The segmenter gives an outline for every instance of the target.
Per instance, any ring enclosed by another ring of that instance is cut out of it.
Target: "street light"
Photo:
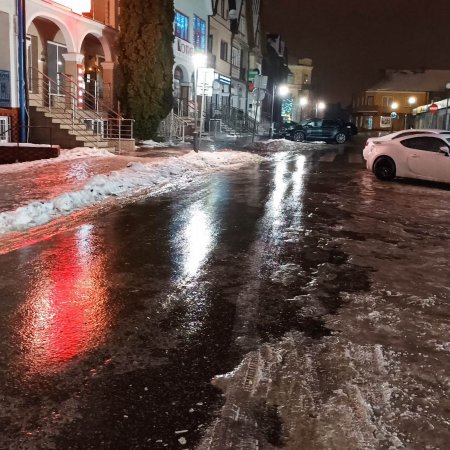
[[[273,83],[272,96],[272,103],[271,118],[270,139],[274,138],[273,137],[274,127],[274,109],[275,97],[276,91],[280,97],[286,97],[289,93],[289,88],[288,86],[283,84],[277,86],[276,83]]]
[[[397,108],[398,110],[399,105],[398,102],[392,102],[391,105],[392,113],[394,113]],[[393,126],[394,124],[394,115],[396,118],[396,115],[392,114],[391,115],[391,134],[394,130]]]
[[[308,98],[306,97],[301,97],[300,100],[300,123],[302,120],[303,109],[308,103]]]
[[[194,93],[194,121],[195,131],[197,131],[198,121],[198,111],[197,96],[198,74],[198,69],[201,68],[206,67],[207,63],[207,57],[205,53],[194,53],[192,57],[192,61],[194,66],[194,85],[193,89]],[[201,129],[199,138],[201,139]],[[196,146],[194,141],[194,150]],[[202,105],[203,108],[203,102]]]
[[[408,99],[408,103],[412,111],[413,106],[416,104],[417,100],[417,98],[413,96],[410,96]],[[407,129],[407,119],[408,115],[409,114],[405,113],[405,121],[404,128]]]
[[[326,106],[326,105],[323,101],[319,101],[321,102],[316,103],[316,118],[318,115],[318,111],[322,111],[325,110]]]

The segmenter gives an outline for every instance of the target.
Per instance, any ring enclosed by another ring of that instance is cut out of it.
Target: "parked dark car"
[[[350,130],[352,136],[357,135],[358,133],[358,129],[356,125],[353,123],[351,122],[347,122],[343,124]]]
[[[275,125],[274,132],[274,138],[280,139],[281,138],[285,138],[287,133],[289,132],[299,125],[297,122],[290,121],[286,121],[278,125]]]
[[[326,119],[315,118],[303,122],[287,132],[285,136],[287,138],[298,142],[309,141],[333,141],[340,144],[344,143],[351,137],[352,133],[348,127],[339,121]]]

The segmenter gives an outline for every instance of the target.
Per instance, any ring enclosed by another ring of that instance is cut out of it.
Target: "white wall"
[[[192,59],[192,56],[194,52],[194,31],[193,26],[194,14],[206,22],[206,45],[207,47],[208,33],[208,15],[212,14],[211,4],[211,0],[175,0],[175,9],[190,18],[189,37],[189,41],[187,42],[176,37],[174,43],[174,48],[175,64],[174,68],[178,65],[183,69],[185,80],[190,81],[194,70]]]

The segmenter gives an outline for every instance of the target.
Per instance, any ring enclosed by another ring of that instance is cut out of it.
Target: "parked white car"
[[[450,136],[433,132],[425,134],[420,133],[394,139],[373,141],[369,148],[366,147],[364,154],[367,164],[367,168],[372,171],[381,180],[392,180],[396,177],[414,178],[433,181],[450,183]]]
[[[366,155],[371,149],[375,143],[393,140],[394,139],[399,139],[404,137],[411,136],[417,134],[434,134],[447,135],[450,137],[450,130],[434,129],[407,129],[385,135],[384,136],[368,138],[363,152],[363,155],[367,160]]]

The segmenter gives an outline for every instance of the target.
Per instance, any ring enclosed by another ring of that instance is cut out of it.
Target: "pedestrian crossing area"
[[[364,164],[364,160],[362,154],[358,153],[351,153],[341,154],[337,152],[330,152],[322,155],[317,159],[321,162],[332,163],[338,158],[343,162],[347,162],[350,164]],[[315,159],[312,155],[311,159]]]

